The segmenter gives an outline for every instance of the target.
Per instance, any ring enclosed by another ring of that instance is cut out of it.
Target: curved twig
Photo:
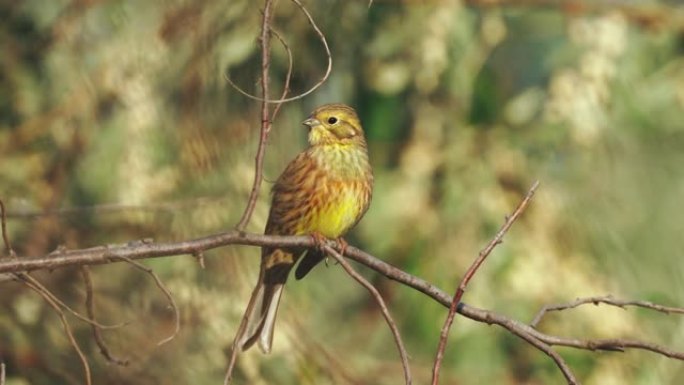
[[[367,289],[374,298],[379,306],[386,321],[392,333],[399,352],[403,367],[405,383],[408,385],[412,384],[412,378],[408,359],[408,355],[404,346],[398,329],[382,297],[376,288],[357,272],[353,268],[339,253],[339,252],[328,245],[324,245],[322,248],[325,252],[333,257],[343,268],[347,273],[349,275]]]
[[[130,264],[151,276],[155,282],[157,286],[163,293],[169,302],[170,306],[174,313],[174,319],[175,327],[172,334],[158,342],[156,346],[160,346],[169,342],[175,338],[180,331],[180,311],[170,291],[168,290],[159,277],[153,270],[140,263],[135,261],[130,258],[123,256],[117,256],[113,258],[119,259]]]
[[[46,295],[50,297],[53,301],[63,309],[74,316],[80,320],[100,329],[114,329],[122,327],[128,324],[128,322],[124,322],[116,324],[110,325],[106,325],[102,324],[91,318],[85,316],[79,313],[69,306],[56,296],[46,287],[42,283],[31,276],[23,273],[18,273],[22,276],[18,277],[20,279],[28,280],[39,289]]]
[[[295,3],[306,16],[308,21],[318,36],[326,52],[327,58],[327,66],[324,74],[319,81],[306,91],[289,98],[273,100],[274,99],[268,99],[266,96],[262,98],[251,94],[245,91],[238,86],[226,75],[224,76],[228,83],[242,95],[251,99],[265,103],[274,104],[280,104],[297,100],[302,98],[310,94],[320,87],[329,77],[332,70],[332,55],[327,40],[309,12],[299,0],[290,0]]]
[[[284,100],[290,90],[289,90],[292,75],[293,67],[293,57],[292,52],[288,44],[283,38],[279,32],[271,27],[271,31],[281,44],[286,51],[288,59],[288,69],[286,75],[282,93],[279,100]],[[271,121],[274,121],[284,102],[276,103],[271,116]]]

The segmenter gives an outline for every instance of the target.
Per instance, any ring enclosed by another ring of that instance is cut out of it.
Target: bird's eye
[[[329,117],[327,121],[330,124],[334,124],[338,122],[338,119],[335,117]]]

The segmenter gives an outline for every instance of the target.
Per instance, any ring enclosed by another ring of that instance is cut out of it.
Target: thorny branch
[[[343,268],[347,273],[369,291],[376,301],[392,333],[400,355],[404,372],[404,377],[406,385],[411,385],[412,379],[408,359],[408,355],[401,338],[400,333],[382,297],[376,288],[357,272],[353,268],[344,258],[339,252],[327,245],[322,247],[326,253],[334,258]]]
[[[464,275],[459,284],[450,306],[447,318],[441,331],[439,344],[433,367],[432,376],[432,385],[437,385],[439,381],[439,374],[449,332],[455,316],[458,305],[470,281],[481,265],[496,246],[502,242],[503,237],[512,225],[527,207],[539,185],[537,180],[529,190],[524,198],[519,204],[511,216],[507,217],[505,222],[495,236],[479,254]]]

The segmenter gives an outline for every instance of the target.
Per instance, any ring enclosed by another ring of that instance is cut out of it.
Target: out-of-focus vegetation
[[[366,129],[377,183],[370,211],[348,239],[352,243],[451,292],[467,266],[535,178],[542,182],[533,204],[476,276],[464,301],[528,321],[542,304],[602,293],[684,306],[684,15],[684,7],[675,1],[612,1],[603,11],[548,7],[467,7],[457,0],[391,2],[327,1],[306,4],[328,39],[335,60],[331,79],[310,97],[285,105],[276,121],[267,152],[266,182],[249,230],[261,232],[268,210],[268,188],[288,160],[305,146],[305,131],[299,123],[315,105],[336,100],[357,106]],[[42,255],[60,246],[79,248],[140,239],[179,240],[229,229],[238,221],[250,188],[259,122],[258,105],[226,85],[225,74],[250,92],[258,92],[260,1],[55,1],[0,1],[0,196],[13,214],[9,221],[10,236],[19,255]],[[104,323],[131,322],[126,327],[104,332],[113,354],[131,359],[130,367],[109,366],[98,353],[87,325],[74,320],[76,336],[90,358],[97,384],[221,384],[228,350],[258,271],[258,248],[232,247],[207,253],[205,271],[190,256],[147,261],[172,290],[182,314],[182,333],[170,345],[155,346],[174,326],[164,298],[149,278],[123,263],[93,268],[98,319]],[[392,339],[373,300],[338,267],[320,267],[302,282],[290,282],[280,311],[273,354],[265,357],[255,350],[239,357],[236,384],[398,384],[402,373]],[[53,311],[34,293],[16,283],[3,283],[0,301],[0,357],[8,364],[8,385],[81,383],[82,368]],[[561,384],[561,375],[547,357],[502,330],[457,318],[443,367],[442,384]],[[589,307],[551,316],[541,327],[555,334],[588,337],[639,337],[684,350],[684,319],[643,311]],[[647,352],[595,353],[560,349],[585,384],[682,384],[682,364]],[[426,383],[446,310],[420,294],[368,272],[383,292],[406,340],[418,383]],[[304,90],[320,78],[325,68],[324,50],[295,5],[280,0],[273,23],[295,52],[293,90]],[[85,293],[78,269],[34,274],[66,302],[81,310]],[[287,57],[274,40],[272,80],[277,92],[286,71]]]

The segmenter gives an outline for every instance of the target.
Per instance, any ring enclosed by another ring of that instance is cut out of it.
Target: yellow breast
[[[366,209],[368,203],[360,182],[338,182],[321,189],[316,193],[321,195],[315,198],[322,204],[314,206],[318,208],[311,211],[305,220],[302,221],[298,233],[303,234],[317,232],[329,238],[336,238],[345,234],[357,221]]]

